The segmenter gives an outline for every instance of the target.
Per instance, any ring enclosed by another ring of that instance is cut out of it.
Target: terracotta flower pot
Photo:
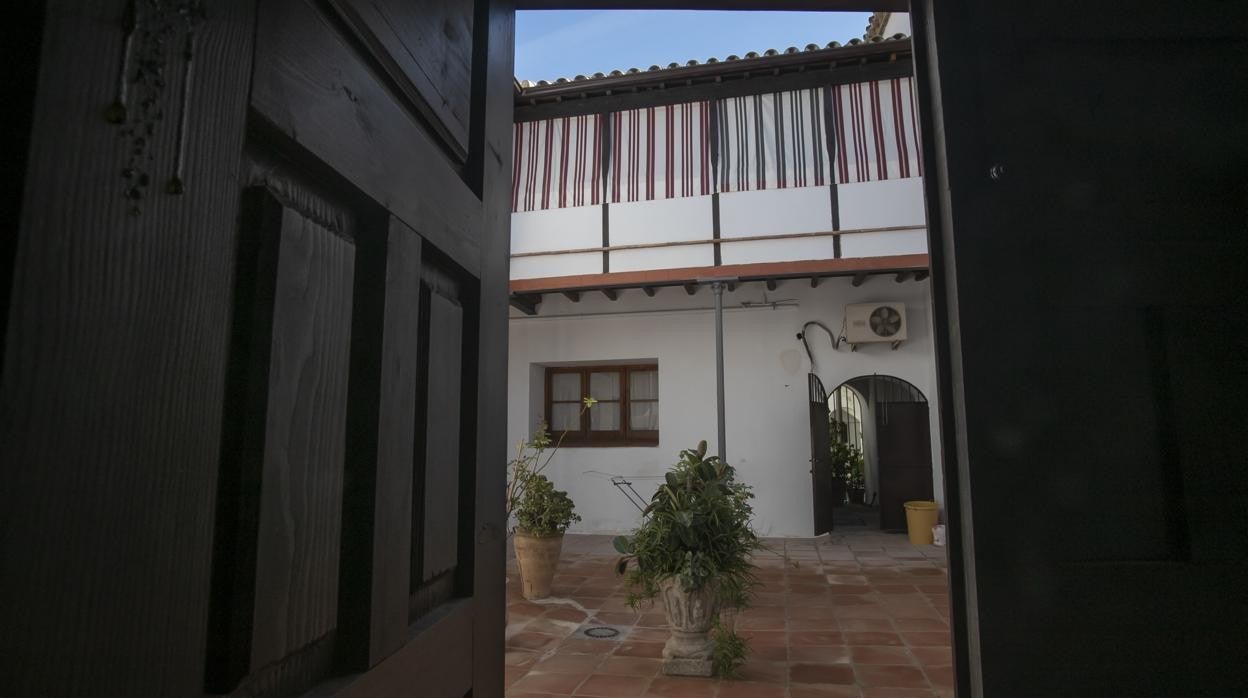
[[[704,676],[710,676],[712,646],[709,632],[718,615],[718,605],[713,584],[693,592],[686,592],[675,579],[667,579],[660,584],[660,593],[666,608],[667,619],[672,629],[671,634],[663,649],[663,670],[665,674]]]
[[[542,599],[549,596],[561,553],[563,534],[547,537],[536,537],[517,531],[513,534],[513,542],[521,583],[521,594],[528,600]]]

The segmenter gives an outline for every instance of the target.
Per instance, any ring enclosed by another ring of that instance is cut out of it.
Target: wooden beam
[[[821,277],[815,276],[810,277],[810,284],[811,288],[818,288],[821,281]]]
[[[731,281],[725,283],[728,292],[734,292],[738,283]]]
[[[525,314],[531,316],[536,315],[538,311],[537,307],[541,302],[541,294],[519,294],[513,293],[510,297],[510,305]]]
[[[655,287],[649,286],[643,286],[642,289],[645,294],[650,297],[654,297],[656,293]]]
[[[686,293],[691,296],[695,295],[699,289],[700,285],[696,283],[687,283],[682,285]]]
[[[929,270],[919,270],[914,273],[914,279],[916,282],[925,280],[929,275]]]
[[[512,294],[540,293],[607,288],[637,288],[645,286],[683,285],[691,295],[697,291],[688,289],[699,279],[719,277],[735,277],[742,281],[794,278],[807,278],[813,275],[830,276],[845,276],[874,273],[894,273],[904,270],[912,271],[927,268],[929,257],[925,254],[829,259],[647,270],[511,280],[510,287]]]
[[[770,291],[776,290],[778,284],[776,279],[766,279],[766,288]]]
[[[924,230],[924,224],[906,225],[807,232],[801,233],[786,233],[765,235],[735,236],[731,238],[704,238],[590,247],[515,253],[511,255],[511,259],[605,252],[651,249],[663,249],[675,247],[713,245],[726,245],[746,242],[765,241],[770,242],[784,240],[822,238],[830,237],[835,238],[851,235],[903,231]]]
[[[563,291],[563,295],[568,298],[571,302],[576,303],[580,301],[581,296],[579,291]]]
[[[868,278],[868,274],[864,272],[860,272],[855,274],[854,275],[851,284],[854,287],[858,287],[862,285]]]
[[[616,289],[612,288],[605,288],[601,290],[602,294],[607,298],[612,301],[617,300],[618,294]]]
[[[901,283],[909,279],[911,275],[910,271],[903,270],[897,273],[895,277],[895,282]]]

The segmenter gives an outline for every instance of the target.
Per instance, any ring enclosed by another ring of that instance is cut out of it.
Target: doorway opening
[[[832,444],[838,444],[849,460],[843,479],[843,498],[836,501],[833,518],[835,528],[858,527],[899,533],[906,530],[904,503],[913,500],[934,500],[934,493],[929,410],[927,399],[919,389],[905,380],[893,376],[873,374],[844,381],[828,394],[829,433]]]
[[[904,503],[913,500],[934,500],[934,491],[929,409],[925,394],[909,382],[890,375],[871,374],[851,378],[827,392],[818,376],[809,375],[812,493],[816,534],[847,530],[880,530],[886,532],[906,531]]]

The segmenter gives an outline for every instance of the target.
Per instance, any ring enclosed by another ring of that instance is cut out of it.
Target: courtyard
[[[714,698],[803,698],[830,697],[885,698],[953,696],[953,673],[949,637],[946,562],[944,547],[911,545],[905,536],[858,529],[807,539],[768,539],[755,561],[761,583],[750,607],[736,619],[738,633],[748,641],[750,656],[735,679],[668,678],[659,674],[660,656],[668,633],[663,609],[656,604],[630,609],[622,581],[612,570],[616,556],[609,536],[567,534],[552,596],[537,603],[521,598],[514,559],[509,561],[506,677],[508,698],[556,696],[702,696]]]

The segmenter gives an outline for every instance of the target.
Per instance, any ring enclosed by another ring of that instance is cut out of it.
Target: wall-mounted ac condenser
[[[845,306],[845,341],[851,344],[874,342],[899,342],[907,338],[906,310],[904,303],[896,302],[880,302],[878,303],[850,304]]]

